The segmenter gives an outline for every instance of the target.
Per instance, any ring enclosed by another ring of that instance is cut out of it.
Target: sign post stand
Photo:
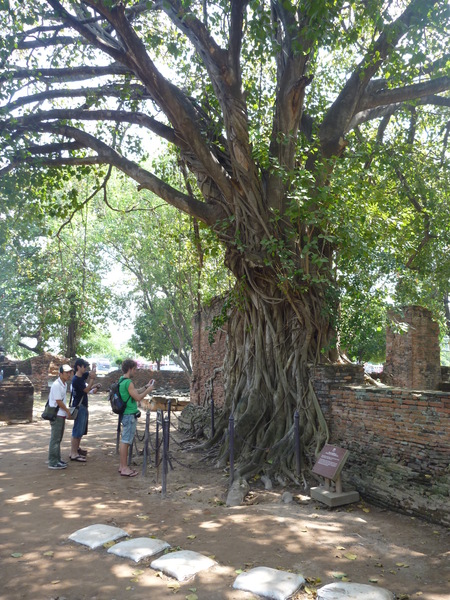
[[[320,475],[324,478],[324,484],[318,487],[311,488],[310,492],[311,498],[324,503],[331,507],[335,507],[359,501],[359,493],[355,490],[349,490],[343,491],[341,472],[344,465],[349,455],[349,450],[326,444],[322,450],[316,463],[312,469],[313,473]]]

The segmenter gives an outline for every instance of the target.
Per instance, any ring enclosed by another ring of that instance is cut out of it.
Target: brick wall
[[[31,381],[34,387],[36,393],[39,393],[43,396],[47,396],[49,392],[49,383],[52,383],[58,375],[60,366],[65,363],[72,364],[70,360],[62,356],[54,355],[50,353],[44,353],[23,361],[17,361],[17,367],[20,373],[27,375]]]
[[[10,376],[0,382],[0,421],[5,422],[32,421],[34,388],[29,378],[25,375],[21,374],[16,376]]]
[[[433,321],[431,314],[427,309],[419,306],[410,306],[403,309],[402,314],[389,313],[390,318],[395,324],[402,326],[397,328],[388,327],[386,331],[386,362],[383,369],[385,380],[389,385],[421,390],[438,390],[441,378],[439,335],[439,325]]]
[[[161,371],[153,371],[145,369],[138,369],[133,380],[136,387],[139,388],[148,383],[151,379],[155,379],[155,389],[167,392],[175,391],[188,394],[190,382],[189,376],[182,371],[163,370]],[[122,374],[122,370],[116,370],[106,375],[97,377],[97,382],[102,384],[103,391],[107,391],[109,387],[119,379]]]
[[[407,336],[390,334],[387,366],[391,379],[400,378],[406,370],[412,389],[404,387],[366,387],[363,366],[349,364],[319,365],[311,369],[313,385],[330,430],[330,442],[350,450],[350,456],[343,470],[344,483],[351,484],[367,499],[395,510],[450,525],[450,394],[444,391],[418,391],[421,382],[426,386],[423,390],[437,389],[436,382],[449,377],[448,371],[439,367],[438,330],[429,313],[418,306],[404,311],[410,327]],[[226,345],[226,331],[221,331],[211,347],[208,341],[208,330],[215,315],[219,314],[222,304],[220,299],[208,309],[197,315],[194,324],[194,348],[192,358],[194,376],[191,385],[191,402],[202,405],[209,399],[212,382],[216,406],[223,405],[224,392],[221,369]]]
[[[313,374],[315,389],[330,430],[331,442],[351,451],[343,472],[343,481],[354,486],[364,498],[398,511],[420,516],[439,523],[450,525],[450,393],[429,391],[417,392],[401,388],[385,387],[366,387],[357,383],[361,377],[360,369],[356,366],[352,386],[344,383],[351,380],[351,366],[336,365],[316,368]]]
[[[220,314],[224,299],[218,298],[210,306],[205,308],[194,317],[193,326],[193,344],[191,356],[193,371],[190,392],[191,402],[202,406],[208,403],[213,395],[215,406],[219,408],[224,405],[223,363],[225,354],[227,331],[226,324],[216,332],[213,344],[209,343],[209,333],[214,317]]]

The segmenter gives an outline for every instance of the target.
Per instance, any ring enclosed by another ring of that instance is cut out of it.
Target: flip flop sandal
[[[83,449],[79,448],[78,452],[80,456],[84,456],[85,457],[87,455],[88,451]]]
[[[133,477],[138,475],[138,471],[133,470],[128,473],[122,473],[121,471],[120,475],[126,477]]]
[[[70,457],[71,462],[72,461],[81,462],[85,463],[86,462],[86,458],[82,456],[79,455],[75,457]]]

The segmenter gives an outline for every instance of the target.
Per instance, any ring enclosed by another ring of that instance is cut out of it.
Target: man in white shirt
[[[59,376],[52,385],[50,389],[49,400],[49,407],[59,407],[56,418],[51,423],[51,436],[49,446],[48,469],[66,469],[67,463],[61,460],[61,451],[60,447],[64,432],[66,418],[71,418],[71,413],[65,402],[67,389],[67,383],[71,378],[74,370],[67,364],[62,364],[59,370]]]

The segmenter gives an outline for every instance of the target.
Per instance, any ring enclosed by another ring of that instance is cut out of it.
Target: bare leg
[[[79,454],[79,448],[81,440],[81,438],[76,438],[72,437],[71,440],[71,449],[70,458],[72,459],[76,458]]]
[[[119,449],[120,462],[119,471],[122,476],[126,476],[133,477],[137,475],[138,473],[136,470],[132,469],[128,466],[128,454],[130,445],[122,442],[121,441]]]
[[[128,444],[121,442],[119,448],[120,464],[119,468],[120,472],[129,470],[128,469],[128,464],[127,466],[128,458],[129,444]]]

